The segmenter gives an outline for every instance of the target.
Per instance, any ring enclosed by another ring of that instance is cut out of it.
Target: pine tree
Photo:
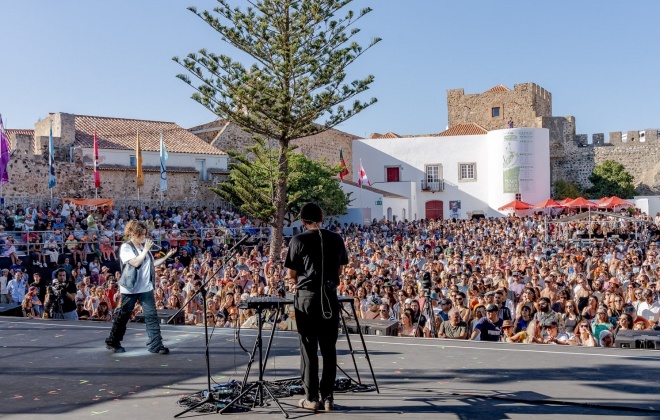
[[[274,197],[278,176],[277,165],[278,159],[277,152],[268,146],[263,139],[257,138],[254,146],[248,147],[245,154],[234,151],[227,151],[232,159],[229,180],[211,189],[233,205],[250,216],[272,223],[275,213]],[[311,161],[303,155],[289,151],[287,157],[289,168],[285,221],[288,226],[294,221],[304,203],[312,201],[318,203],[327,217],[344,214],[350,201],[349,195],[345,194],[336,179],[332,178],[340,167],[331,167],[321,162]]]
[[[366,8],[357,13],[348,10],[342,17],[335,17],[353,0],[253,0],[245,10],[230,7],[228,0],[218,0],[218,6],[211,11],[198,12],[194,7],[188,8],[219,33],[222,40],[249,56],[253,62],[246,64],[225,54],[215,54],[203,49],[180,60],[177,56],[172,59],[183,66],[197,81],[193,83],[188,75],[181,74],[177,76],[196,90],[192,98],[219,116],[237,124],[248,132],[275,140],[279,143],[278,160],[278,176],[273,197],[275,209],[270,251],[271,259],[279,256],[287,200],[288,150],[291,140],[316,134],[340,124],[376,102],[375,98],[363,102],[353,98],[368,89],[374,79],[372,75],[346,83],[346,68],[381,40],[375,37],[364,49],[355,39],[360,31],[354,24],[373,9]],[[343,105],[353,99],[349,106]]]

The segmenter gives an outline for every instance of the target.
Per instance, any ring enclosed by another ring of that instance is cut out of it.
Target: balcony
[[[421,187],[422,191],[428,191],[433,192],[444,191],[444,181],[442,178],[441,180],[435,181],[430,182],[426,180],[421,180]]]

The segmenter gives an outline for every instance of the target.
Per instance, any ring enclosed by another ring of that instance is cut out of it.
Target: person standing
[[[123,266],[122,275],[119,282],[121,297],[121,305],[118,316],[114,320],[109,336],[105,341],[107,348],[115,353],[122,353],[126,350],[120,345],[126,331],[126,326],[132,314],[135,305],[139,301],[143,311],[148,339],[147,346],[150,353],[169,354],[169,349],[163,345],[159,321],[157,315],[154,295],[155,281],[155,267],[164,263],[170,256],[176,252],[176,248],[172,248],[163,258],[155,260],[149,252],[153,245],[153,241],[147,237],[147,227],[141,222],[132,220],[126,224],[124,231],[127,241],[121,245],[119,258]],[[131,285],[125,276],[128,271],[129,265],[135,268],[137,275],[136,281]]]
[[[348,264],[348,256],[342,237],[337,233],[321,228],[324,213],[316,203],[307,203],[301,208],[300,218],[305,231],[294,236],[289,245],[288,252],[284,265],[288,270],[288,277],[296,282],[296,292],[294,300],[295,315],[300,339],[301,359],[301,374],[306,397],[299,401],[299,407],[310,410],[317,411],[320,407],[329,412],[334,409],[333,391],[336,374],[336,344],[338,336],[339,316],[340,309],[336,291],[342,266]],[[319,385],[317,348],[319,348],[323,359],[323,374]]]

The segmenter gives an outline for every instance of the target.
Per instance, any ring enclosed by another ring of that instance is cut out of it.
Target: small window
[[[515,195],[515,199],[521,201],[522,201],[522,197],[521,193],[516,193]]]
[[[129,166],[133,168],[135,168],[137,166],[137,162],[136,157],[135,155],[130,155],[129,158]]]
[[[493,118],[498,117],[500,117],[500,107],[493,107],[491,110],[491,114]]]
[[[399,182],[400,180],[400,169],[399,165],[394,167],[386,167],[386,181],[389,182]]]
[[[476,163],[459,163],[459,181],[472,181],[476,180]]]

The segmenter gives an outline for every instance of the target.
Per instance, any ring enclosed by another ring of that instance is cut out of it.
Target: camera
[[[424,272],[422,278],[421,285],[423,290],[430,293],[430,288],[431,290],[433,283],[432,285],[431,274],[428,272]]]

